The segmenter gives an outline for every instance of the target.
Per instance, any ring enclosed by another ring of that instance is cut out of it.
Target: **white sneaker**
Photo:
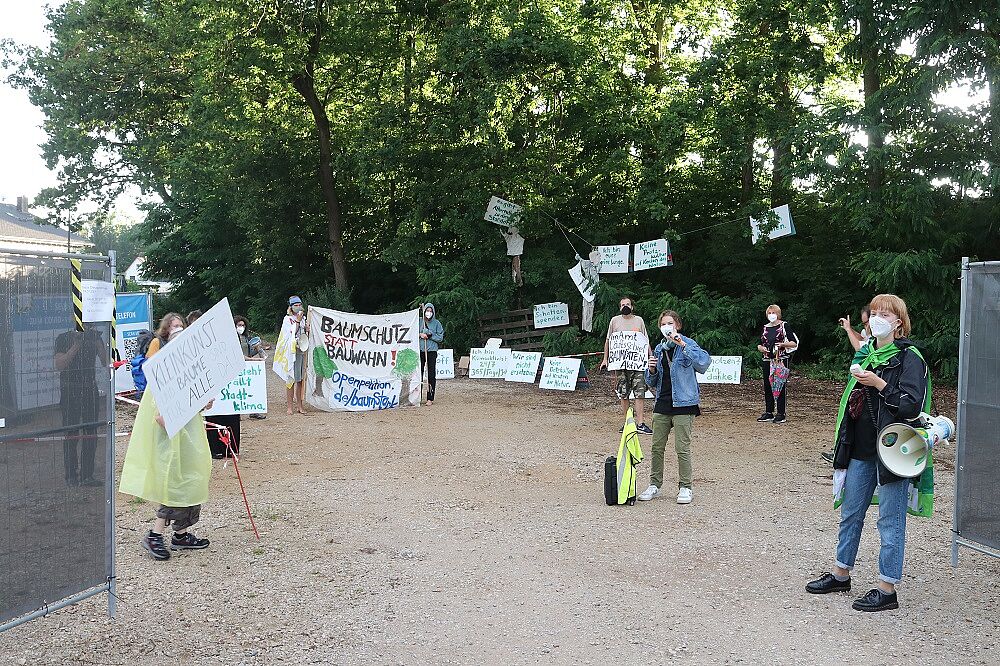
[[[651,500],[659,495],[659,488],[654,485],[649,485],[645,491],[639,495],[638,495],[637,499],[641,501],[646,501]]]
[[[692,499],[692,492],[690,488],[682,487],[678,491],[677,502],[679,504],[686,504],[691,503]]]

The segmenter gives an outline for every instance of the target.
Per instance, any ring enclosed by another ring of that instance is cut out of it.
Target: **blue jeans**
[[[854,566],[866,513],[877,485],[877,462],[851,459],[849,463],[844,489],[844,500],[841,506],[842,512],[836,556],[836,566],[852,571]],[[909,478],[886,485],[878,486],[879,514],[877,525],[881,543],[879,555],[879,579],[893,585],[901,581],[904,558],[904,546],[908,496],[911,483]]]

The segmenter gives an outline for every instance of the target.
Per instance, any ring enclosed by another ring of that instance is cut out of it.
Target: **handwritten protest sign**
[[[559,302],[548,303],[535,305],[533,314],[534,328],[538,329],[556,326],[569,325],[569,313],[568,304]]]
[[[265,367],[265,362],[261,360],[248,360],[245,368],[241,374],[222,389],[216,397],[212,408],[203,412],[205,416],[220,415],[247,414],[262,414],[267,412],[267,391]]]
[[[113,283],[100,280],[83,279],[81,286],[83,307],[82,312],[84,322],[104,322],[112,320],[115,306],[115,292]]]
[[[505,379],[513,355],[509,348],[472,348],[470,352],[470,360],[469,377],[475,379]]]
[[[648,338],[639,331],[620,331],[609,334],[608,339],[608,370],[643,370],[648,366],[649,348]]]
[[[778,218],[776,226],[767,234],[767,239],[773,239],[785,236],[794,235],[796,232],[790,213],[789,205],[785,204],[771,210]],[[754,245],[762,238],[762,230],[771,221],[761,220],[760,221],[750,218],[750,222],[752,234],[752,241]]]
[[[711,364],[707,372],[703,374],[696,372],[696,378],[698,383],[716,383],[739,384],[741,380],[741,371],[743,358],[740,356],[711,356]]]
[[[511,362],[506,375],[505,379],[510,382],[529,383],[534,383],[541,357],[541,352],[531,352],[513,351]]]
[[[596,295],[596,283],[587,276],[583,270],[582,262],[578,262],[574,267],[568,270],[571,277],[584,299],[589,302],[594,302]]]
[[[668,241],[664,239],[658,239],[646,242],[635,244],[634,270],[638,271],[663,267],[672,266],[673,262]]]
[[[224,298],[201,316],[198,320],[161,348],[159,352],[142,364],[147,381],[147,389],[152,391],[156,405],[164,420],[168,436],[173,437],[227,385],[245,369],[246,363],[241,345],[235,329],[228,299]]]
[[[349,313],[309,306],[309,362],[306,374],[306,398],[309,404],[326,411],[360,411],[389,409],[402,405],[418,406],[420,402],[421,378],[419,339],[419,310],[383,315],[370,315]]]
[[[436,370],[435,375],[437,379],[455,379],[455,370],[454,353],[453,349],[439,349],[437,353]]]
[[[629,257],[630,245],[613,245],[611,246],[597,246],[601,256],[600,267],[600,273],[605,274],[612,274],[627,273],[629,269]]]
[[[575,358],[546,357],[539,385],[541,389],[548,389],[570,391],[575,391],[581,363],[581,359]]]
[[[503,226],[512,226],[517,224],[522,207],[518,205],[495,196],[490,199],[484,218],[487,221]]]

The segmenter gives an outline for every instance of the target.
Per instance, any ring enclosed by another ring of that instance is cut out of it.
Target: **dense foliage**
[[[315,303],[375,312],[406,308],[428,298],[437,304],[453,346],[462,350],[476,342],[476,314],[555,300],[581,302],[566,272],[590,244],[631,243],[662,237],[671,239],[674,267],[603,279],[595,331],[600,335],[622,292],[638,296],[639,312],[651,320],[668,304],[686,318],[686,329],[714,353],[750,353],[767,303],[777,302],[804,337],[804,355],[844,366],[847,346],[835,323],[880,291],[898,292],[911,304],[917,338],[942,375],[956,371],[959,257],[996,258],[1000,244],[995,226],[1000,182],[1000,10],[988,0],[916,0],[906,3],[834,0],[422,0],[69,0],[50,13],[51,45],[43,51],[6,47],[22,65],[14,77],[47,116],[46,157],[59,169],[61,186],[45,194],[45,202],[63,211],[85,198],[108,201],[128,183],[160,196],[141,229],[149,265],[179,286],[175,299],[192,308],[226,295],[261,328],[277,322],[288,293],[307,293]],[[515,287],[499,228],[481,219],[491,194],[523,204],[524,287]],[[747,217],[789,202],[798,235],[752,246]],[[935,97],[959,83],[987,93],[984,102],[966,109],[942,106]],[[549,347],[595,349],[600,340],[552,336]],[[572,249],[553,221],[575,230]]]

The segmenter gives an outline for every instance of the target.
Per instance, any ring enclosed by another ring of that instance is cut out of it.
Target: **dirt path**
[[[797,380],[789,402],[790,421],[782,426],[757,424],[756,388],[708,386],[694,438],[695,501],[680,507],[671,497],[624,508],[604,506],[602,491],[603,460],[617,445],[618,418],[603,382],[588,391],[565,395],[520,385],[460,380],[441,383],[434,407],[381,413],[284,416],[282,385],[270,386],[274,410],[266,421],[244,421],[242,470],[264,541],[253,541],[232,470],[217,463],[200,533],[213,539],[209,551],[180,554],[165,564],[149,560],[137,544],[154,508],[119,498],[119,616],[113,623],[105,617],[103,601],[92,600],[0,635],[0,661],[7,663],[185,664],[662,663],[934,663],[996,663],[1000,652],[1000,562],[965,550],[958,570],[949,567],[953,450],[942,455],[935,518],[909,521],[904,585],[900,589],[901,611],[866,615],[850,610],[851,601],[869,588],[877,572],[877,538],[873,521],[864,529],[854,594],[811,597],[802,590],[807,579],[831,565],[838,517],[830,508],[830,470],[819,458],[832,430],[833,386]],[[666,487],[676,484],[676,462],[668,450]],[[640,491],[648,480],[648,464],[642,464]]]

